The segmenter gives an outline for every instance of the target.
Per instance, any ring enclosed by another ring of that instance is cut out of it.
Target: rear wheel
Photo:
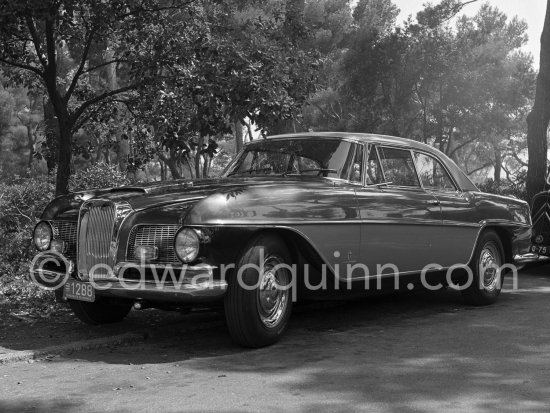
[[[279,237],[268,234],[262,234],[253,240],[246,249],[239,261],[235,272],[231,275],[225,300],[225,309],[226,321],[230,334],[235,342],[246,347],[260,347],[272,344],[278,340],[285,330],[291,313],[292,305],[291,283],[292,279],[291,273],[287,266],[290,262],[290,255],[287,248]]]
[[[112,303],[103,301],[89,302],[74,300],[68,300],[68,303],[75,315],[82,321],[88,324],[95,325],[119,322],[126,317],[132,307],[132,303],[128,302]]]
[[[492,304],[496,302],[501,291],[502,283],[502,272],[500,269],[504,263],[504,252],[501,240],[497,234],[490,230],[483,233],[479,238],[470,267],[473,276],[471,280],[468,280],[469,286],[462,291],[462,295],[468,304],[480,306]]]

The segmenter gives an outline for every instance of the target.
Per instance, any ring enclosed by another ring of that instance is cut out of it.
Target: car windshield
[[[224,175],[228,176],[267,175],[302,175],[319,176],[333,178],[348,179],[349,169],[352,162],[353,153],[350,149],[352,144],[348,142],[336,139],[318,138],[309,138],[311,139],[264,140],[249,144],[234,163],[229,168]]]

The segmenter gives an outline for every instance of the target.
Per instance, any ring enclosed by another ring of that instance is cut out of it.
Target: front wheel
[[[291,289],[292,277],[289,265],[290,257],[288,250],[280,238],[274,235],[266,234],[261,234],[250,243],[239,260],[238,265],[230,278],[224,304],[227,326],[231,336],[235,342],[246,347],[257,348],[275,343],[283,333],[286,328],[292,309],[292,293]]]
[[[488,305],[496,302],[501,291],[502,285],[502,273],[501,268],[504,263],[504,252],[500,238],[494,231],[485,231],[479,238],[470,267],[472,276],[468,283],[468,287],[461,291],[465,301],[469,304],[479,306]]]
[[[128,302],[112,303],[103,301],[89,302],[74,300],[68,300],[68,303],[75,315],[82,321],[88,324],[95,325],[119,322],[126,317],[132,307],[132,303]]]

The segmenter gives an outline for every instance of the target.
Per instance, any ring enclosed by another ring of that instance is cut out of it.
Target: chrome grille
[[[72,259],[76,259],[76,249],[77,227],[77,223],[70,221],[52,221],[51,224],[53,229],[54,235],[53,233],[54,239],[59,239],[67,243],[67,251],[65,254],[68,258]]]
[[[116,214],[115,206],[111,203],[105,202],[93,202],[83,205],[81,212],[81,218],[78,236],[79,241],[78,262],[78,270],[86,279],[93,267],[95,267],[93,273],[94,279],[109,278],[112,276],[112,269],[115,263],[114,261],[115,257],[111,252],[111,242],[113,237]]]
[[[173,244],[175,235],[180,226],[178,225],[139,225],[132,228],[129,240],[127,254],[127,259],[131,261],[137,261],[134,255],[136,245],[145,246],[157,246],[159,253],[159,258],[154,262],[165,263],[175,263],[179,262],[175,254]]]

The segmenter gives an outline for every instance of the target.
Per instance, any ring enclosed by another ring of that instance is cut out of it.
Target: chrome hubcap
[[[499,250],[496,244],[492,241],[485,244],[481,252],[479,260],[479,269],[484,289],[488,291],[494,291],[500,282],[500,273],[501,259]]]
[[[265,260],[263,268],[263,274],[261,272],[258,293],[258,308],[260,319],[265,326],[271,328],[277,326],[282,320],[286,310],[290,293],[288,287],[289,279],[288,270],[276,267],[284,262],[279,257],[271,256]]]

